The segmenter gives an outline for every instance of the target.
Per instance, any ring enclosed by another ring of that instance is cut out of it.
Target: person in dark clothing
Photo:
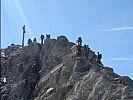
[[[41,37],[41,45],[43,45],[44,37],[44,35],[41,35],[40,39]]]
[[[87,49],[88,49],[86,44],[85,46],[84,44],[84,47],[85,57],[87,57]]]
[[[13,42],[11,45],[12,46],[14,46]]]
[[[86,56],[88,60],[90,49],[88,45],[86,45],[87,47],[87,53]]]
[[[97,61],[99,64],[99,60],[100,56],[99,58],[100,53],[98,51],[97,53]]]
[[[28,45],[32,43],[32,41],[29,37],[28,41]]]
[[[88,60],[89,55],[89,51],[90,49],[88,45],[84,45],[85,56]]]
[[[80,37],[79,36],[77,41],[78,45],[81,45],[82,47],[82,38]]]
[[[78,50],[77,55],[78,57],[81,56],[81,45],[78,45],[77,48]]]
[[[33,41],[34,42],[36,43],[36,41],[37,43],[36,38],[34,38]]]
[[[102,56],[103,55],[98,52],[97,53],[98,54],[97,61],[100,65],[101,62]]]
[[[99,61],[101,64],[102,54],[100,54],[99,57],[100,60]]]
[[[50,39],[50,34],[46,34],[46,38]]]

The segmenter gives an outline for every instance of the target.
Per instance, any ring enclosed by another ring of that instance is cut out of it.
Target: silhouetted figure
[[[103,55],[98,52],[97,55],[98,53],[97,61],[100,65],[102,57],[102,56]]]
[[[84,45],[84,47],[85,57],[87,57],[87,45]]]
[[[25,25],[22,27],[23,31],[23,36],[22,43],[22,47],[24,47],[24,36],[26,32],[25,29]]]
[[[98,53],[97,51],[97,61],[99,64],[100,55],[99,51]]]
[[[86,45],[87,47],[87,52],[86,56],[88,59],[89,55],[90,49],[88,45]]]
[[[81,45],[82,47],[82,38],[80,37],[79,36],[77,41],[78,45]]]
[[[37,43],[36,38],[34,38],[33,41],[34,42],[36,43],[36,41]]]
[[[50,34],[46,34],[46,38],[49,39],[50,39]]]
[[[33,42],[32,41],[29,37],[28,41],[28,45],[29,45]]]
[[[40,39],[41,37],[41,45],[43,45],[44,37],[44,35],[41,35]]]
[[[81,56],[81,45],[78,45],[77,48],[78,50],[77,55],[78,57]]]
[[[11,45],[12,46],[14,46],[13,42]]]
[[[88,60],[89,55],[89,51],[90,49],[88,45],[84,45],[85,56]]]

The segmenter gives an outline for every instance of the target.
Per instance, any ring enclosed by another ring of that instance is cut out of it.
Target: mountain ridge
[[[133,80],[126,76],[120,76],[114,72],[112,68],[106,67],[101,63],[99,64],[96,60],[97,56],[94,51],[90,50],[88,60],[84,55],[84,48],[82,47],[83,52],[79,58],[77,55],[77,45],[71,42],[64,36],[60,36],[55,39],[46,39],[43,46],[39,43],[33,42],[27,46],[23,48],[18,45],[12,45],[5,49],[1,49],[1,78],[6,78],[6,83],[1,79],[1,96],[2,100],[133,100]]]

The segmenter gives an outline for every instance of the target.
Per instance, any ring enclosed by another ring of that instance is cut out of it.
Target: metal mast
[[[25,24],[22,28],[23,30],[23,34],[22,43],[22,47],[24,47],[24,37],[26,32],[25,29]]]

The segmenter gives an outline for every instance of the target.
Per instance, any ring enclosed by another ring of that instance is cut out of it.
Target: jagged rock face
[[[103,64],[98,64],[96,61],[96,56],[94,52],[90,50],[89,59],[87,59],[82,53],[81,57],[77,57],[77,49],[75,44],[68,41],[67,37],[61,36],[56,39],[58,40],[52,39],[46,39],[44,45],[42,46],[38,43],[33,43],[23,48],[21,46],[15,45],[1,50],[1,100],[133,100],[133,81],[128,77],[122,77],[113,72],[113,69],[108,67],[104,67]],[[82,52],[84,49],[82,46]]]

